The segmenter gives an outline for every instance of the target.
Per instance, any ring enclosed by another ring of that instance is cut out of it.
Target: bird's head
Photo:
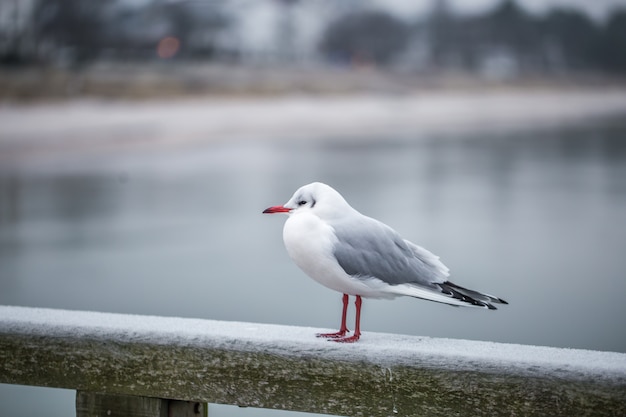
[[[307,212],[313,213],[319,217],[327,219],[340,215],[347,210],[353,210],[342,196],[335,190],[331,187],[323,183],[316,182],[300,187],[289,200],[284,205],[270,207],[262,212],[267,214],[278,213],[296,214]]]

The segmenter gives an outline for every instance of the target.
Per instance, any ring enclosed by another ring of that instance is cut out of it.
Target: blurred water
[[[405,237],[440,255],[457,283],[501,296],[511,303],[495,312],[455,308],[418,300],[364,301],[362,330],[399,333],[626,352],[626,335],[622,330],[626,312],[626,279],[626,122],[622,120],[595,120],[572,127],[460,135],[384,137],[377,140],[257,140],[214,143],[164,151],[90,154],[0,168],[0,304],[193,317],[335,328],[339,324],[340,295],[315,284],[291,263],[282,245],[281,230],[285,217],[261,215],[265,207],[284,203],[298,186],[318,179],[333,185],[357,210],[386,222]],[[63,415],[74,412],[47,410],[46,415]],[[0,397],[7,396],[6,386],[0,386]]]

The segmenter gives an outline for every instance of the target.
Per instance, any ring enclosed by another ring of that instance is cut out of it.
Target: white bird
[[[349,205],[338,192],[326,184],[315,182],[299,188],[284,205],[268,207],[262,213],[285,213],[289,215],[283,229],[283,240],[289,256],[310,278],[331,289],[343,293],[343,306],[341,326],[338,332],[321,334],[316,336],[340,342],[356,342],[360,337],[360,315],[362,298],[394,298],[398,296],[409,296],[456,306],[471,306],[496,310],[492,303],[508,304],[504,299],[465,288],[448,281],[449,269],[431,252],[403,238],[393,229],[379,221],[361,214]],[[356,310],[355,329],[352,336],[346,336],[349,331],[346,325],[346,316],[350,294],[356,297]]]

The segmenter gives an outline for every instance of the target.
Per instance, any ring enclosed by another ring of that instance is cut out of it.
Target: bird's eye
[[[306,204],[307,202],[304,200],[300,200],[298,203],[299,206],[302,206]]]

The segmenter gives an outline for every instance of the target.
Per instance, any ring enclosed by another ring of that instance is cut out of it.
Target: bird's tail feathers
[[[441,292],[453,298],[461,301],[470,305],[487,308],[493,310],[498,309],[491,303],[502,304],[508,304],[508,302],[501,298],[491,295],[468,289],[455,284],[449,281],[437,284],[441,289]]]
[[[419,285],[409,283],[389,286],[385,285],[384,293],[396,296],[409,296],[437,302],[455,306],[459,306],[485,308],[495,310],[496,308],[492,303],[501,304],[509,304],[506,301],[498,297],[472,290],[459,286],[449,281],[439,283],[435,283],[430,287]]]
[[[452,293],[453,292],[447,293],[436,287],[429,288],[418,285],[408,284],[393,285],[386,289],[386,292],[391,294],[398,295],[409,296],[455,306],[484,307],[487,307],[483,304],[469,302],[467,298],[460,295],[455,297]]]

